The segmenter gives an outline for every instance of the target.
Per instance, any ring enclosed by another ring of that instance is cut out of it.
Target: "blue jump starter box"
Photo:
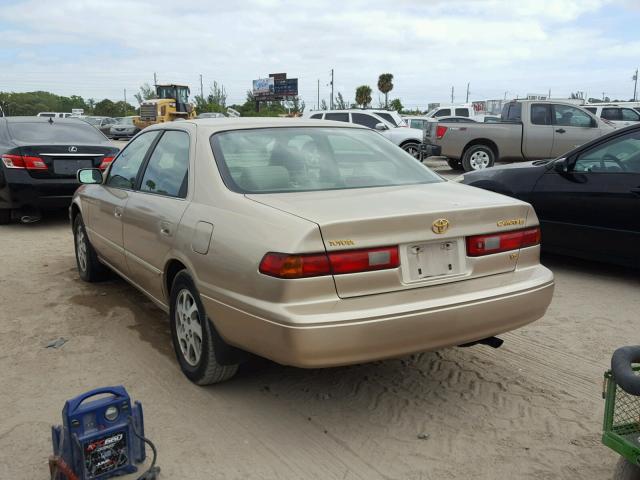
[[[140,436],[144,436],[144,424],[141,404],[137,401],[132,405],[131,399],[124,386],[113,386],[92,390],[67,401],[62,412],[63,424],[52,428],[53,454],[62,457],[81,480],[100,480],[138,471],[136,465],[145,461],[145,445]]]

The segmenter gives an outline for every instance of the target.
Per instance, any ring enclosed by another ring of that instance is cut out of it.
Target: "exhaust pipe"
[[[494,336],[488,337],[480,340],[464,344],[458,346],[464,348],[473,346],[479,344],[486,345],[491,347],[495,349],[499,348],[504,342],[504,340]]]
[[[38,222],[41,218],[42,217],[36,216],[25,215],[20,218],[20,219],[22,223],[27,224]]]

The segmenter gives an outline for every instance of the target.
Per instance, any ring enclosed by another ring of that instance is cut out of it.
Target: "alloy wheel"
[[[198,365],[202,354],[203,334],[202,322],[197,303],[191,293],[188,289],[181,289],[177,296],[175,312],[176,332],[181,352],[184,359],[189,365],[194,367]]]

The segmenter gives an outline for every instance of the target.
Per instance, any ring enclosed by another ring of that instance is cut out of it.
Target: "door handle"
[[[558,128],[560,129],[556,129],[555,132],[560,133],[562,134],[566,132],[566,130],[562,128]]]
[[[117,218],[121,218],[122,216],[122,210],[119,208],[115,208],[114,212],[114,216]]]
[[[162,222],[160,225],[160,233],[163,235],[167,236],[171,236],[171,233],[170,224],[166,222]]]

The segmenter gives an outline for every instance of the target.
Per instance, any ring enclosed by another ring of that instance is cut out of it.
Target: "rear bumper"
[[[392,293],[340,300],[332,308],[327,305],[325,312],[317,306],[284,308],[289,315],[283,319],[283,310],[274,311],[273,317],[255,315],[204,296],[203,301],[220,334],[229,343],[282,364],[304,367],[326,367],[360,363],[468,343],[515,329],[543,317],[551,300],[554,288],[553,274],[543,266],[539,265],[524,270],[461,282],[459,290],[444,285]],[[448,295],[439,297],[439,292],[447,291]],[[487,288],[479,288],[480,282],[484,282]],[[424,290],[429,290],[429,299],[425,294]]]
[[[4,169],[1,174],[0,185],[0,209],[17,209],[25,207],[32,207],[44,209],[54,209],[67,207],[71,202],[73,194],[79,185],[76,179],[39,179],[31,177],[27,171],[19,170]]]
[[[434,156],[441,156],[441,150],[442,152],[441,146],[437,145],[429,144],[422,143],[420,148],[422,153],[425,158],[427,157]]]

